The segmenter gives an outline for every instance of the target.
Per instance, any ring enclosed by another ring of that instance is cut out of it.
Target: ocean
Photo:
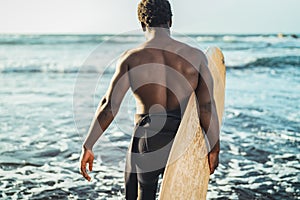
[[[120,35],[0,35],[0,199],[124,199],[124,170],[125,155],[133,129],[133,116],[135,112],[135,103],[131,93],[127,94],[116,119],[94,148],[95,162],[91,182],[86,182],[79,173],[78,163],[82,143],[85,137],[98,103],[105,92],[113,74],[115,61],[122,52],[135,46],[145,40],[142,34],[124,34]],[[220,164],[215,174],[211,176],[207,199],[300,199],[300,39],[289,37],[277,37],[277,34],[255,35],[206,35],[196,34],[190,35],[174,34],[178,40],[189,43],[203,50],[210,46],[219,46],[223,51],[227,68],[226,93],[224,121],[221,132],[221,141]]]

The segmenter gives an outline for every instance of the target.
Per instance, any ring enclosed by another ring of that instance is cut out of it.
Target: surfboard
[[[206,199],[210,174],[207,155],[208,153],[206,140],[199,121],[197,110],[196,96],[194,92],[190,98],[184,113],[181,123],[179,127],[168,159],[168,163],[165,169],[159,195],[159,200],[197,200]],[[225,84],[226,68],[224,62],[224,57],[220,49],[216,47],[211,47],[205,52],[208,60],[208,66],[211,72],[214,82],[214,94],[219,122],[221,126],[224,107],[225,89]]]

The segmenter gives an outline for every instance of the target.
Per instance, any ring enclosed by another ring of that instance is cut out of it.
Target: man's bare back
[[[129,76],[129,82],[127,82],[134,94],[137,104],[137,113],[161,112],[164,110],[174,110],[185,104],[192,92],[196,90],[198,83],[199,75],[199,71],[202,63],[205,63],[205,55],[199,50],[166,36],[164,37],[160,36],[159,39],[155,38],[134,49],[127,51],[122,57],[123,65]]]

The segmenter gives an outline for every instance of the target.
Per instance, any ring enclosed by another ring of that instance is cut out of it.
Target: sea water
[[[142,35],[125,34],[116,36],[110,35],[0,35],[0,199],[122,199],[124,195],[124,170],[125,154],[130,141],[133,125],[133,116],[135,112],[135,103],[131,93],[127,94],[117,117],[105,134],[94,147],[95,161],[91,182],[86,182],[79,173],[78,164],[82,144],[100,99],[104,95],[114,71],[114,60],[124,51],[137,45],[145,40]],[[266,35],[196,35],[175,35],[178,40],[190,43],[204,50],[210,46],[219,46],[224,53],[227,70],[225,111],[221,137],[220,164],[214,175],[211,176],[208,194],[208,199],[300,199],[300,53],[300,40],[291,37],[279,38],[274,34]],[[84,92],[87,86],[94,86],[89,92]]]

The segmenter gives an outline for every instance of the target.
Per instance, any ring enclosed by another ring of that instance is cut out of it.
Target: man
[[[127,91],[131,88],[137,103],[137,112],[135,120],[136,125],[127,157],[125,175],[125,185],[126,199],[155,199],[159,174],[163,174],[171,146],[176,133],[187,102],[192,93],[195,92],[199,105],[199,117],[201,125],[207,136],[211,149],[208,158],[211,175],[218,165],[219,145],[219,127],[213,95],[213,81],[207,65],[207,60],[203,52],[173,39],[170,35],[170,28],[172,24],[172,17],[171,6],[167,0],[142,0],[138,7],[138,13],[142,28],[145,33],[147,41],[136,48],[125,52],[118,61],[116,70],[106,95],[102,98],[84,144],[80,161],[82,175],[90,182],[90,178],[86,171],[87,162],[91,172],[94,158],[92,147],[113,120]]]

